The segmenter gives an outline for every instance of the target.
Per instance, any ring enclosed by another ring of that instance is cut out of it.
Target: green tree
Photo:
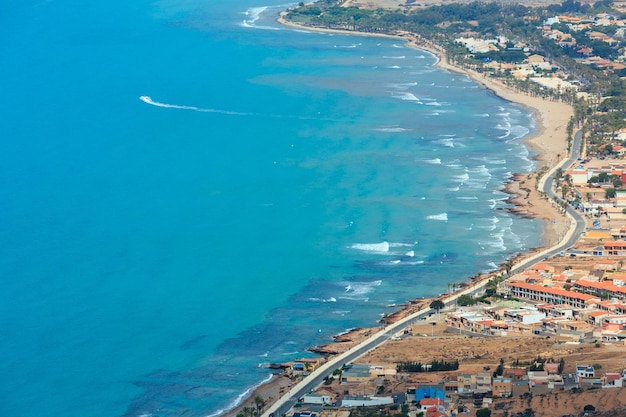
[[[429,307],[432,309],[436,310],[438,313],[445,307],[445,303],[442,301],[437,299],[431,302]]]
[[[261,415],[261,412],[265,406],[266,402],[265,401],[262,397],[257,395],[257,396],[254,397],[254,402],[256,409],[256,415],[259,416]]]
[[[595,406],[591,405],[592,404],[588,404],[584,406],[583,411],[595,411]]]
[[[476,411],[476,417],[490,417],[491,415],[491,410],[487,408],[481,408]]]
[[[512,259],[508,259],[505,264],[505,269],[507,276],[509,275],[511,270],[513,266],[513,261]]]
[[[237,417],[254,417],[254,412],[255,412],[254,408],[250,407],[244,407],[237,415]]]
[[[465,294],[460,296],[457,300],[457,304],[461,306],[475,305],[478,301],[471,296],[472,295]]]
[[[555,170],[554,177],[555,181],[560,181],[560,180],[563,176],[564,171],[563,170],[563,169],[559,167]]]

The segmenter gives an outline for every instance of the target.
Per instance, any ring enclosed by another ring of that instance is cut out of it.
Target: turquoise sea
[[[533,169],[532,156],[520,140],[535,129],[531,111],[495,97],[463,76],[435,68],[436,57],[392,39],[311,33],[279,26],[274,19],[290,4],[249,1],[151,0],[88,2],[65,0],[4,0],[0,6],[0,271],[0,415],[84,417],[133,416],[217,416],[240,402],[250,389],[269,378],[267,364],[309,355],[306,350],[351,327],[370,326],[411,298],[435,295],[481,271],[489,271],[510,256],[541,244],[541,223],[509,215],[502,187],[512,174]]]

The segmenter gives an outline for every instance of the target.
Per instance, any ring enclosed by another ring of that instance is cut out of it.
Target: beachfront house
[[[507,284],[507,289],[511,295],[515,297],[528,299],[545,303],[558,304],[566,304],[573,307],[580,308],[584,308],[588,306],[589,302],[593,300],[600,301],[598,297],[592,295],[580,293],[563,289],[519,282]]]

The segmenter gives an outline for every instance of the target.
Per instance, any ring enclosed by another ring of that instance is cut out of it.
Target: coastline
[[[276,21],[283,25],[304,31],[396,39],[404,42],[410,47],[432,53],[437,59],[435,66],[445,70],[466,76],[501,99],[521,105],[534,113],[537,125],[534,133],[524,138],[523,142],[534,155],[533,159],[536,165],[535,172],[517,173],[505,184],[503,191],[512,196],[507,201],[514,206],[510,211],[515,214],[543,220],[544,241],[542,247],[549,247],[557,243],[565,236],[572,225],[564,213],[549,200],[541,195],[537,189],[538,178],[535,174],[544,168],[551,168],[567,157],[567,137],[565,129],[573,113],[573,108],[566,103],[546,100],[516,91],[496,79],[489,78],[473,70],[457,66],[449,62],[444,50],[436,45],[422,40],[417,34],[405,33],[394,35],[363,32],[310,27],[287,21],[284,17],[287,12],[282,11]],[[533,252],[540,248],[534,248]]]
[[[534,113],[537,125],[534,133],[524,138],[523,142],[534,155],[535,172],[517,173],[505,184],[503,191],[512,196],[507,201],[513,206],[510,211],[520,216],[543,219],[544,241],[542,245],[515,256],[513,260],[515,264],[536,254],[546,247],[550,247],[560,241],[573,226],[564,214],[548,199],[542,196],[537,189],[538,178],[536,173],[544,168],[554,166],[567,156],[567,141],[565,129],[574,109],[566,103],[549,101],[513,90],[501,82],[484,76],[472,70],[456,66],[448,61],[444,51],[435,45],[424,44],[417,35],[406,33],[399,35],[380,34],[354,31],[310,27],[292,23],[283,18],[286,12],[281,12],[277,20],[280,24],[307,32],[318,32],[371,37],[381,37],[401,40],[410,47],[432,53],[437,59],[436,66],[445,70],[467,76],[481,86],[500,98],[528,108]],[[244,407],[249,406],[252,399],[258,396],[266,401],[265,410],[300,380],[290,380],[285,374],[275,374],[269,381],[258,386],[234,408],[226,411],[221,415],[235,417]],[[365,339],[379,328],[358,328],[341,335],[340,341],[336,336],[333,342],[323,346],[311,347],[311,351],[321,354],[334,355],[341,353]],[[393,323],[427,306],[432,299],[415,299],[387,317],[387,323]],[[473,276],[461,288],[472,286],[493,276],[495,272]],[[505,270],[502,263],[498,270]]]

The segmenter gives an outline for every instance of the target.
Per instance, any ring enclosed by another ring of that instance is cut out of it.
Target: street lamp
[[[431,322],[432,327],[431,330],[431,337],[434,337],[434,328],[436,324],[436,322]]]

